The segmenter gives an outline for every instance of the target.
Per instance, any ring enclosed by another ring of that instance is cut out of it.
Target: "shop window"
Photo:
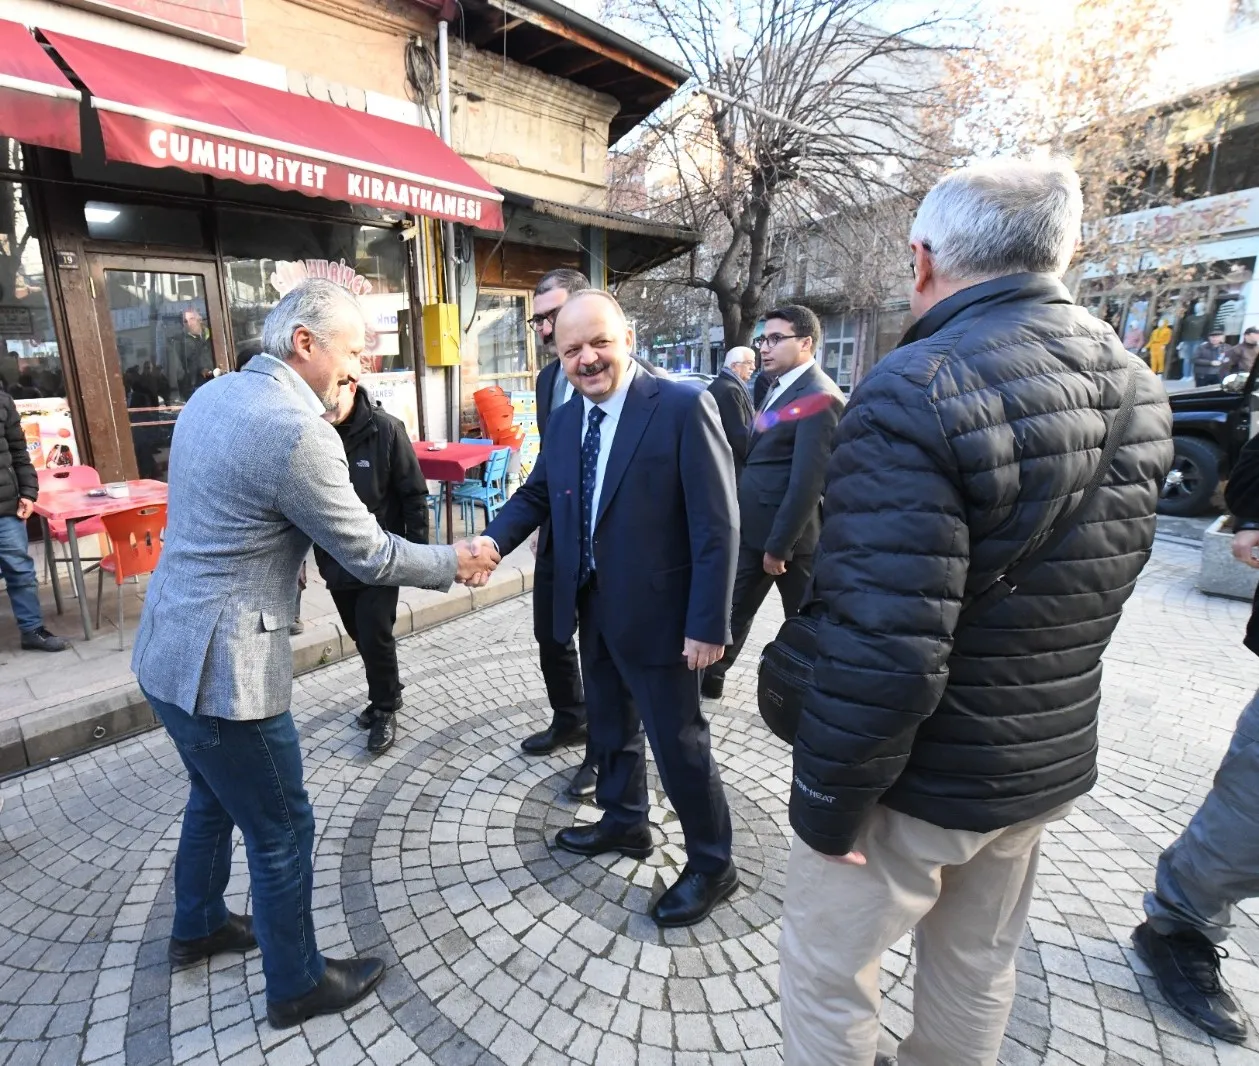
[[[855,315],[838,316],[825,316],[822,321],[823,329],[823,342],[822,365],[825,372],[842,388],[852,388],[858,340],[858,321]]]
[[[1120,335],[1125,349],[1134,354],[1139,354],[1145,346],[1147,331],[1147,321],[1151,300],[1151,294],[1147,292],[1133,295],[1129,301],[1122,331]]]
[[[534,373],[529,342],[527,320],[530,299],[526,292],[495,291],[482,289],[478,296],[475,315],[465,337],[465,351],[475,352],[475,367],[468,359],[464,365],[464,400],[471,406],[471,393],[479,389],[496,384],[508,392],[533,390]]]
[[[70,464],[79,460],[66,398],[65,374],[53,327],[46,275],[40,247],[33,226],[27,188],[20,183],[0,180],[0,387],[14,398],[23,421],[35,466]]]
[[[205,246],[201,214],[194,209],[90,200],[85,203],[84,216],[89,237],[94,240],[161,247],[199,249]]]

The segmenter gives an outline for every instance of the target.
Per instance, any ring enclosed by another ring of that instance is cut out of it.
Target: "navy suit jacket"
[[[631,382],[608,459],[596,519],[593,546],[601,601],[616,607],[599,620],[604,640],[628,661],[640,665],[674,665],[681,661],[684,637],[716,645],[730,643],[730,614],[738,541],[738,517],[732,457],[713,398],[703,391],[638,371]],[[549,517],[555,558],[554,637],[562,645],[571,639],[575,628],[581,544],[580,513],[580,445],[585,406],[577,397],[551,412],[540,455],[531,475],[485,530],[506,556]]]

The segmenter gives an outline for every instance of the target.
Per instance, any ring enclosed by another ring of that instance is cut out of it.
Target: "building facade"
[[[329,277],[359,295],[373,327],[363,378],[374,395],[403,418],[414,438],[453,439],[465,432],[472,391],[487,384],[530,389],[539,363],[527,325],[533,283],[554,266],[582,266],[601,284],[691,246],[692,236],[606,212],[607,143],[679,84],[677,69],[577,15],[559,19],[546,2],[448,5],[406,0],[214,0],[196,6],[168,0],[98,0],[82,5],[36,0],[5,0],[0,5],[0,384],[19,402],[36,464],[91,462],[105,479],[163,476],[177,412],[200,384],[256,353],[263,318],[288,288],[305,276]],[[448,29],[449,145],[440,140],[440,22]],[[426,306],[454,305],[445,339],[425,334]]]

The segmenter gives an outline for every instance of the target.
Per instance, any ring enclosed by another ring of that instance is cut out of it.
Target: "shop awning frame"
[[[350,203],[358,203],[496,230],[502,228],[502,195],[429,130],[213,72],[45,30],[44,37],[87,88],[100,125],[107,159],[153,167],[168,167]]]
[[[0,19],[0,135],[23,142],[77,153],[82,149],[79,110],[82,97],[23,24]]]

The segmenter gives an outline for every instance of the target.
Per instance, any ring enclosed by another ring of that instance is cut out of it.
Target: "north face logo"
[[[361,468],[370,468],[371,465],[369,460],[365,459],[361,459],[356,462],[357,466]]]

